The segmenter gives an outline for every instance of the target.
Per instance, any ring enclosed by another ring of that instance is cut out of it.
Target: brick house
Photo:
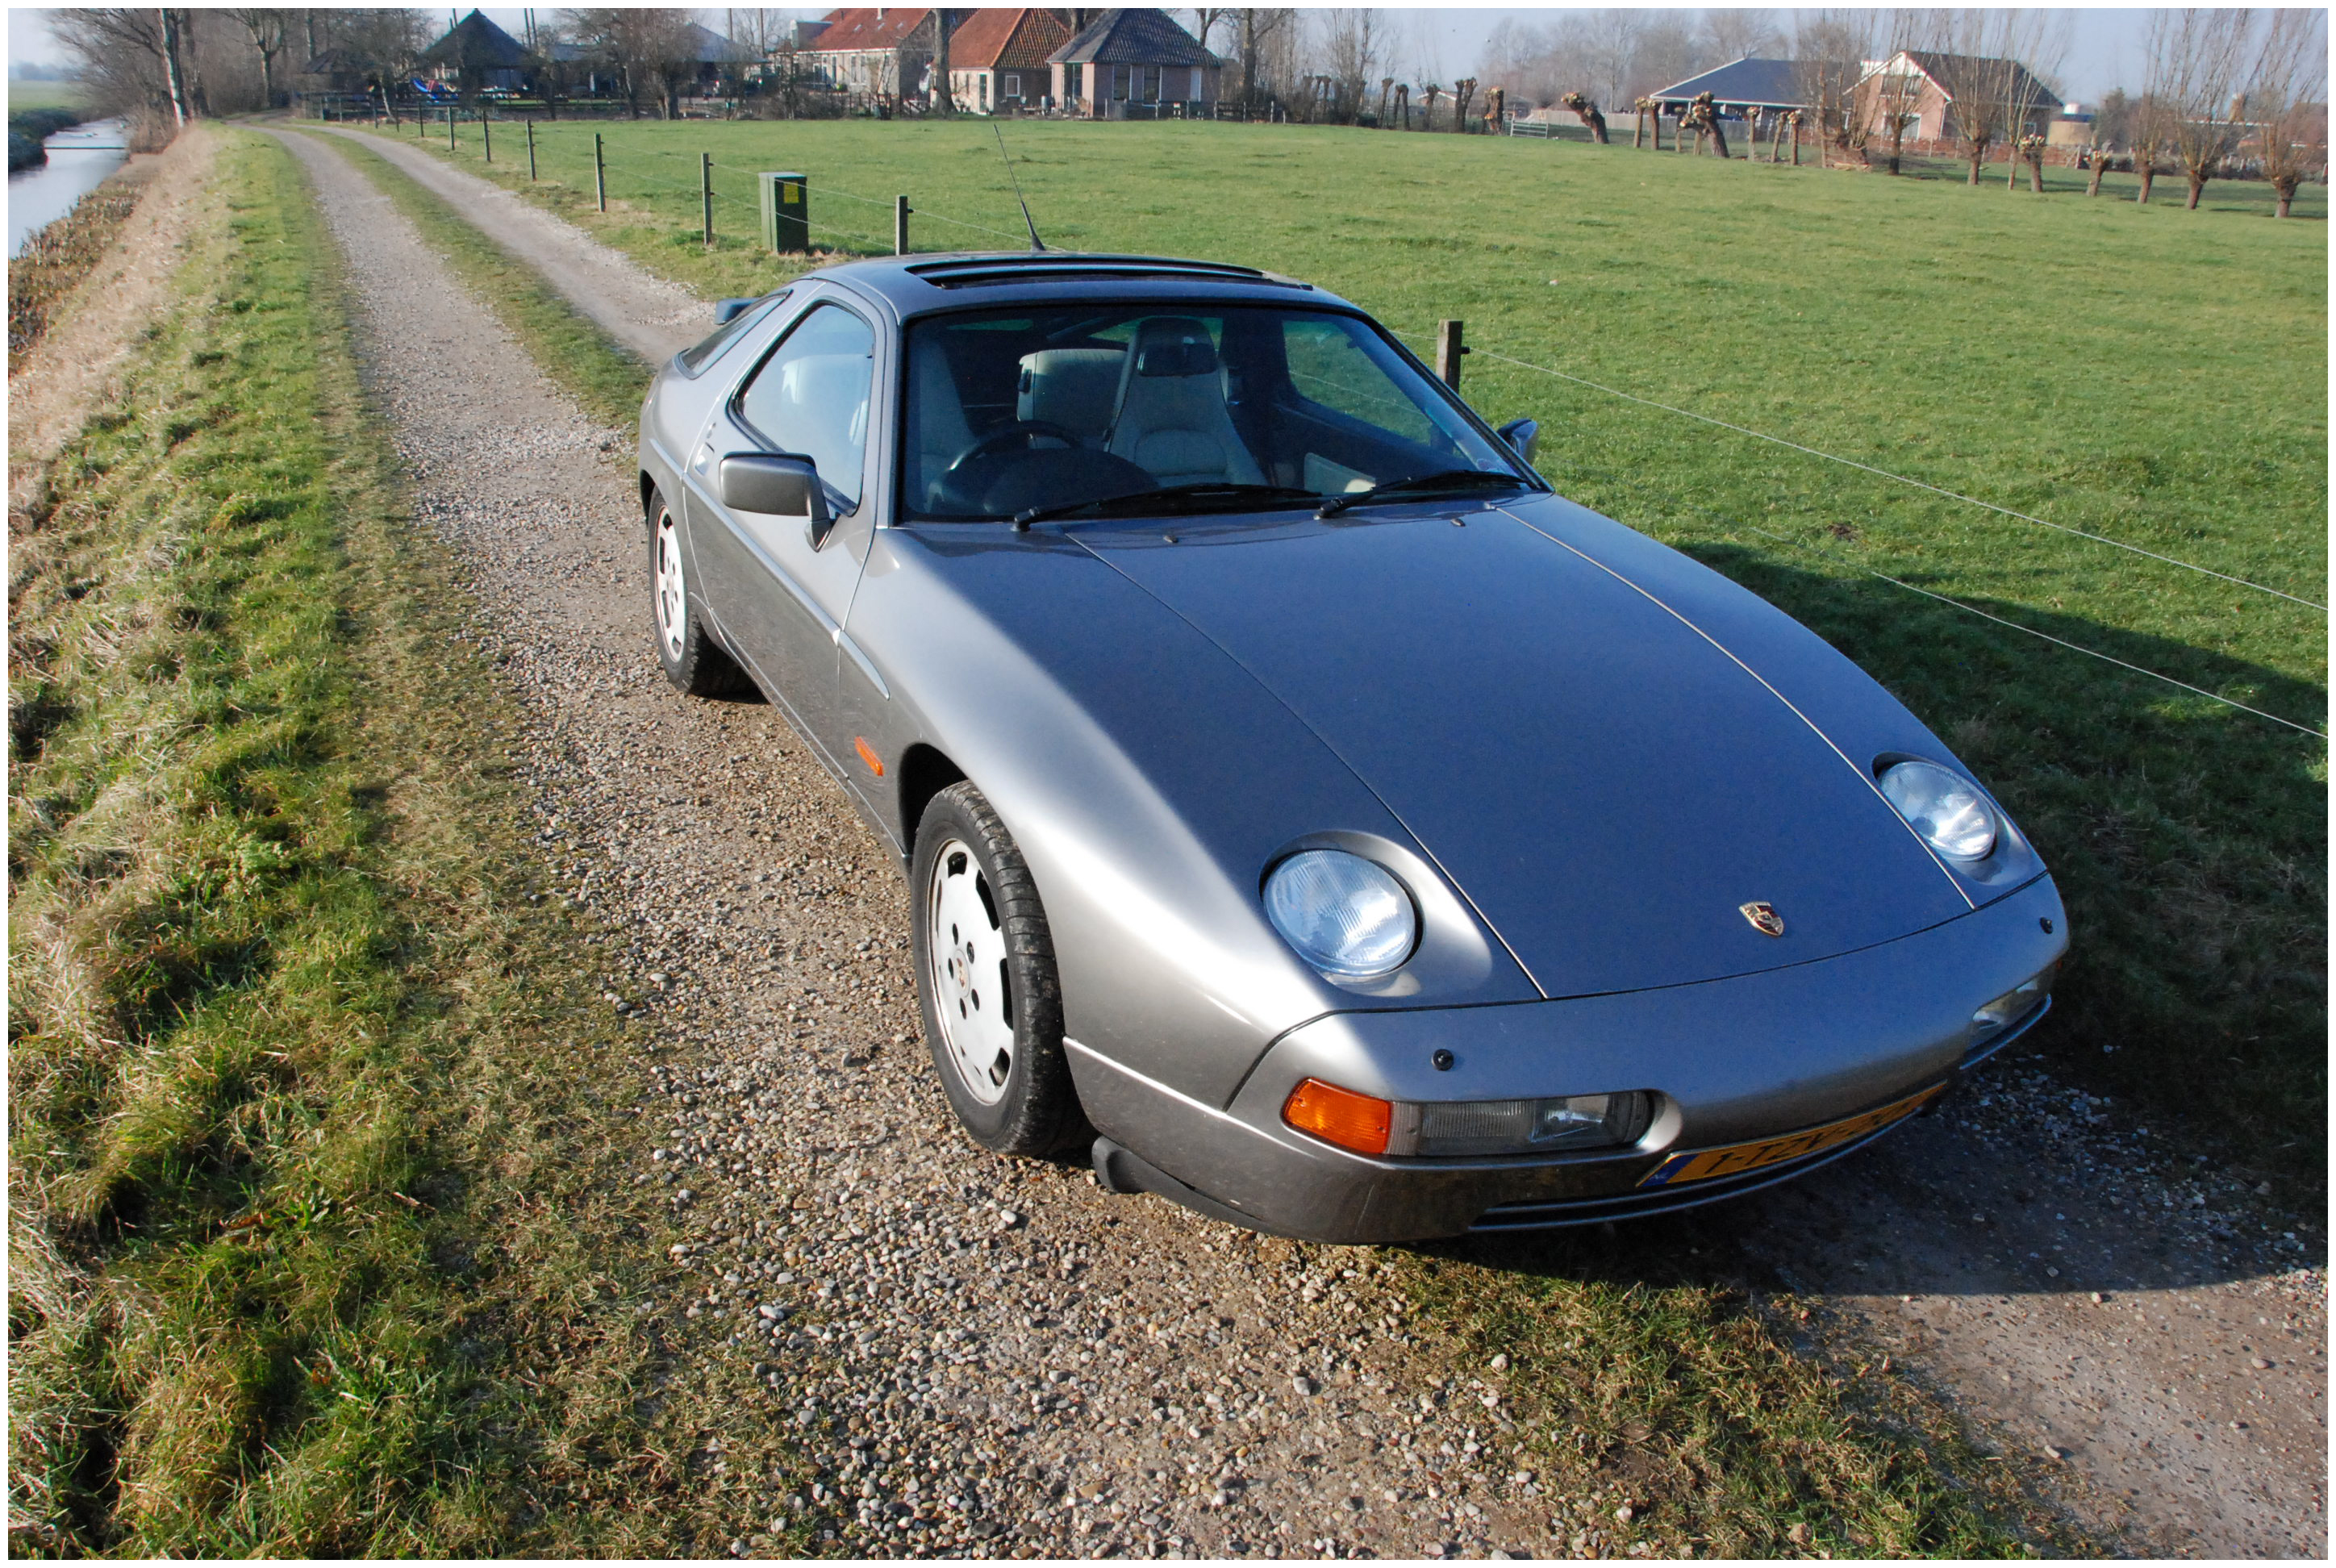
[[[837,89],[867,97],[891,100],[922,92],[933,52],[930,8],[842,8],[828,14],[820,34],[798,53],[801,64]]]
[[[974,10],[951,34],[949,62],[952,96],[958,110],[979,114],[1035,110],[1052,89],[1051,54],[1073,39],[1072,12],[1058,9],[992,7]]]
[[[1911,121],[1905,134],[1906,150],[1938,147],[1958,141],[1963,134],[1954,109],[1956,91],[1981,92],[2006,106],[2005,119],[2014,136],[2025,132],[2045,133],[2065,107],[2060,95],[2017,61],[1957,55],[1930,51],[1903,50],[1883,61],[1871,63],[1854,90],[1854,102],[1873,137],[1885,143],[1890,137],[1890,104],[1899,103]]]

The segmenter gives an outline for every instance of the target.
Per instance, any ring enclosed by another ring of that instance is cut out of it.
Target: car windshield
[[[909,335],[904,514],[912,521],[993,521],[1111,502],[1182,511],[1296,504],[1444,475],[1449,483],[1414,490],[1484,488],[1480,472],[1524,486],[1520,466],[1366,322],[1329,311],[1087,305],[1046,311],[998,311],[918,320]]]

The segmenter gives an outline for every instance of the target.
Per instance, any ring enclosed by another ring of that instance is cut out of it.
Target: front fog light
[[[2034,1012],[2049,995],[2053,973],[2049,969],[1979,1008],[1971,1018],[1971,1036],[1974,1043],[1983,1041],[2012,1027]]]
[[[1627,1145],[1642,1137],[1652,1117],[1652,1096],[1638,1091],[1547,1098],[1460,1102],[1386,1102],[1308,1078],[1293,1091],[1284,1107],[1284,1119],[1291,1125],[1360,1153],[1402,1156],[1444,1157],[1528,1154]]]

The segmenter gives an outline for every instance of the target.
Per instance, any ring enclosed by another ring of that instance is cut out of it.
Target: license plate
[[[1741,1174],[1779,1163],[1798,1159],[1863,1137],[1904,1118],[1943,1092],[1947,1086],[1942,1083],[1891,1105],[1831,1124],[1777,1137],[1708,1150],[1675,1153],[1641,1180],[1640,1186],[1677,1185]]]

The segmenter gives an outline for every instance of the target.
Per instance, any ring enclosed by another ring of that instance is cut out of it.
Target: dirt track
[[[670,1154],[646,1171],[729,1217],[700,1263],[710,1290],[691,1304],[787,1349],[841,1349],[846,1372],[800,1395],[858,1409],[870,1441],[905,1454],[860,1503],[861,1551],[939,1551],[1013,1536],[1046,1553],[1309,1551],[1325,1520],[1337,1541],[1387,1555],[1600,1548],[1493,1450],[1493,1422],[1387,1329],[1387,1293],[1318,1248],[1300,1254],[1142,1199],[1109,1198],[1076,1172],[994,1162],[955,1138],[918,1044],[902,894],[882,852],[768,707],[686,703],[662,685],[647,649],[628,433],[594,431],[344,158],[294,136],[351,262],[363,320],[359,350],[393,422],[423,511],[465,560],[484,606],[481,638],[502,648],[536,722],[530,765],[550,845],[581,895],[637,931],[607,962],[610,995],[647,999],[686,1060],[720,1064],[676,1099]],[[2323,1233],[2020,1063],[2003,1063],[1964,1101],[1816,1177],[1711,1211],[1625,1229],[1629,1246],[1698,1245],[1827,1301],[2011,1441],[2065,1461],[2073,1507],[2146,1555],[2324,1555],[2326,1475]],[[699,335],[711,317],[577,230],[409,145],[373,141],[632,345],[659,354]],[[832,1327],[789,1327],[806,1308]]]

